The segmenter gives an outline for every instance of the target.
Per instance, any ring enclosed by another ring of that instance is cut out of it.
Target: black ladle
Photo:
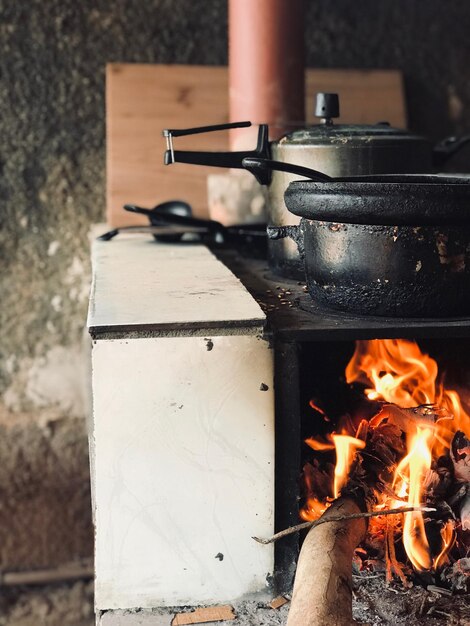
[[[211,232],[222,232],[226,229],[222,224],[217,221],[193,217],[191,213],[185,213],[173,211],[170,212],[164,209],[162,205],[158,205],[152,209],[148,209],[127,203],[123,208],[127,211],[146,215],[150,220],[151,224],[155,226],[165,224],[170,224],[180,226],[185,226],[191,228],[204,228]]]
[[[133,205],[124,205],[124,209],[128,211],[147,215],[150,219],[152,224],[164,222],[175,226],[186,227],[190,229],[204,229],[216,243],[220,243],[242,237],[266,237],[266,224],[263,223],[253,224],[226,226],[219,222],[214,220],[191,217],[174,213],[171,214],[162,212],[159,205],[152,209],[147,209]]]
[[[146,208],[131,204],[124,205],[125,211],[146,215],[149,219],[152,226],[131,226],[115,229],[100,236],[100,240],[108,241],[115,237],[119,232],[151,232],[157,240],[170,242],[180,241],[184,234],[191,233],[199,235],[203,241],[207,241],[215,243],[223,243],[230,241],[249,240],[254,237],[266,238],[266,224],[253,224],[225,226],[218,221],[193,217],[190,205],[182,201],[170,201],[158,205],[151,209]],[[166,228],[177,232],[164,233]]]
[[[173,216],[192,217],[192,206],[183,200],[171,200],[159,204],[151,209],[146,209],[132,205],[125,205],[126,210],[146,215],[150,221],[151,226],[140,225],[123,227],[114,229],[103,234],[97,239],[108,241],[121,232],[149,232],[153,234],[154,238],[158,241],[175,242],[180,241],[182,237],[189,230],[185,228],[174,229],[170,234],[168,227],[168,216]],[[155,212],[158,212],[159,217],[157,217]],[[197,228],[197,233],[201,230]]]

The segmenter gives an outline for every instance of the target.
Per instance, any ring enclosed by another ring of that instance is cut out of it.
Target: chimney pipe
[[[292,123],[303,123],[305,118],[304,97],[304,57],[303,0],[229,0],[229,113],[230,121],[251,120],[254,124],[265,123],[270,124],[270,139],[275,140],[293,128]],[[231,148],[237,150],[252,148],[256,141],[256,128],[231,131]]]

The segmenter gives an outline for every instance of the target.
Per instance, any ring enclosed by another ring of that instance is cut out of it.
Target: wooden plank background
[[[180,164],[164,167],[163,160],[165,141],[162,135],[163,128],[183,128],[228,122],[228,71],[226,67],[129,64],[108,64],[106,73],[107,179],[107,221],[112,226],[147,223],[147,218],[123,211],[122,205],[127,202],[149,207],[166,200],[179,198],[190,202],[198,215],[207,216],[206,176],[210,173],[223,172],[212,168]],[[314,94],[319,91],[340,93],[341,115],[339,123],[374,123],[385,120],[398,127],[406,127],[404,91],[401,72],[393,70],[374,70],[306,69],[306,109],[308,122],[313,122]],[[218,132],[175,139],[175,147],[180,149],[228,150],[228,132]]]

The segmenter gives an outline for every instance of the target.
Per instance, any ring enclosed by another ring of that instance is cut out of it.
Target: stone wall
[[[104,68],[107,61],[212,64],[227,64],[226,0],[125,0],[105,1],[31,0],[25,3],[0,0],[0,260],[0,568],[4,570],[52,565],[92,553],[92,542],[85,429],[86,397],[84,382],[83,328],[85,323],[90,270],[88,235],[91,223],[103,220],[105,179]],[[465,0],[380,0],[311,0],[306,0],[306,57],[309,67],[401,68],[405,74],[411,127],[436,139],[450,133],[470,131],[470,82],[468,78],[470,10]],[[468,151],[455,165],[461,171],[470,171]]]

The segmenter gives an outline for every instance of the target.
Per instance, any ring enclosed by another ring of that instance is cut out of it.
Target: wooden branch
[[[395,533],[395,527],[387,521],[385,536],[385,546],[386,568],[386,578],[387,584],[392,581],[394,572],[399,577],[404,587],[408,588],[412,586],[405,576],[403,569],[396,557],[394,533]]]
[[[275,534],[269,538],[252,537],[256,542],[263,544],[269,544],[289,535],[299,531],[317,527],[322,524],[329,522],[334,522],[345,521],[364,518],[369,518],[377,516],[401,514],[402,513],[418,511],[423,512],[435,512],[437,509],[430,507],[406,507],[368,512],[361,512],[350,514],[345,514],[331,515],[327,517],[323,516],[312,522],[304,522],[286,529]]]
[[[323,515],[322,520],[332,522],[313,525],[303,543],[298,562],[287,626],[351,626],[355,623],[352,617],[352,559],[355,548],[365,537],[367,524],[357,503],[350,498],[342,497],[333,502]]]

